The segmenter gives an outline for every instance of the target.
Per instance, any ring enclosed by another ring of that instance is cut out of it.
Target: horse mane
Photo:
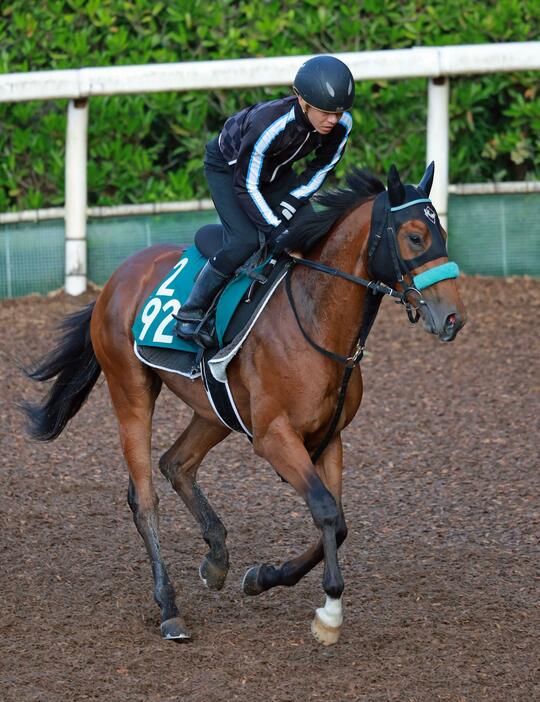
[[[367,169],[354,168],[346,177],[347,187],[324,191],[315,196],[314,200],[325,208],[305,215],[300,216],[298,224],[291,227],[292,233],[298,226],[298,248],[303,252],[307,252],[321,238],[330,230],[337,220],[369,199],[385,190],[385,185]]]

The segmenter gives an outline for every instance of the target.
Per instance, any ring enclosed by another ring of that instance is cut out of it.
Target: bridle
[[[323,453],[335,432],[344,405],[347,386],[353,370],[362,360],[365,344],[383,297],[387,295],[403,306],[411,323],[416,325],[422,313],[433,321],[429,307],[422,295],[422,290],[443,280],[458,277],[459,271],[456,263],[448,262],[435,266],[417,275],[411,272],[420,265],[447,255],[446,248],[437,214],[431,206],[431,200],[412,186],[405,186],[414,190],[414,194],[420,196],[410,198],[400,205],[390,206],[387,190],[381,193],[374,199],[368,247],[368,269],[375,277],[370,280],[356,276],[318,262],[289,254],[292,264],[287,272],[285,281],[287,296],[300,331],[309,344],[321,354],[345,366],[336,411],[321,443],[311,457],[314,464]],[[291,272],[297,264],[363,286],[368,290],[362,322],[351,348],[349,356],[342,356],[322,347],[309,336],[301,322],[291,288]],[[427,222],[432,234],[431,246],[416,258],[405,260],[401,257],[397,240],[397,234],[401,225],[399,213],[408,208],[420,207],[426,203],[422,218],[416,209],[413,216],[406,219],[422,219]],[[409,299],[410,295],[416,298],[412,303]],[[384,251],[383,242],[386,242],[387,252]],[[398,291],[395,286],[399,286],[403,289]]]
[[[409,321],[415,325],[419,320],[421,307],[430,316],[429,308],[420,291],[445,279],[458,277],[459,271],[457,264],[450,262],[443,263],[415,276],[410,272],[412,268],[439,257],[439,247],[435,247],[435,252],[430,253],[429,249],[419,256],[407,262],[400,256],[396,232],[400,229],[396,222],[394,212],[421,203],[431,203],[430,198],[420,198],[398,207],[387,208],[383,226],[372,236],[370,232],[370,245],[368,251],[368,269],[382,241],[387,241],[388,253],[393,272],[394,284],[401,286],[402,292],[391,284],[379,280],[370,280],[350,274],[333,267],[295,255],[289,255],[294,265],[298,264],[326,274],[346,280],[366,288],[374,295],[388,295],[405,308]],[[286,285],[289,301],[301,330],[312,346],[324,354],[343,363],[349,359],[323,349],[307,335],[301,324],[292,295],[290,276],[294,266],[291,266],[287,275]],[[409,295],[416,295],[415,304],[409,301]]]
[[[398,204],[392,203],[388,191],[378,195],[373,206],[368,248],[368,269],[374,278],[384,281],[392,287],[400,287],[402,292],[401,302],[405,307],[410,322],[414,324],[419,321],[420,311],[433,322],[429,307],[422,294],[422,290],[445,279],[458,277],[460,271],[456,263],[448,262],[437,265],[415,276],[413,271],[425,264],[448,256],[446,246],[438,216],[429,197],[418,187],[408,185],[403,188],[403,201]],[[431,242],[429,247],[419,255],[406,260],[401,256],[397,239],[400,227],[411,219],[420,220],[426,225],[431,235]]]

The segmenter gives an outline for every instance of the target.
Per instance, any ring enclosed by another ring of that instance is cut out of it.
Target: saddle
[[[222,225],[212,224],[200,228],[195,237],[195,245],[183,251],[177,264],[156,287],[143,305],[132,327],[135,355],[145,364],[157,369],[165,370],[194,379],[201,376],[212,406],[225,425],[234,430],[250,435],[237,412],[227,379],[227,367],[239,350],[268,302],[292,265],[292,261],[287,255],[276,260],[267,256],[259,265],[253,258],[242,267],[228,284],[209,312],[215,321],[215,348],[203,349],[192,342],[181,339],[173,333],[174,317],[189,294],[194,281],[207,260],[222,248],[223,230]]]

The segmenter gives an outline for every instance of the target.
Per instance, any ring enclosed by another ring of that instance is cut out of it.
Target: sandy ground
[[[345,581],[345,622],[340,643],[328,649],[317,644],[308,630],[314,610],[324,601],[321,566],[292,589],[276,589],[252,599],[243,595],[239,587],[246,568],[258,562],[280,562],[302,550],[317,537],[303,502],[253,452],[244,436],[231,437],[209,454],[199,474],[201,483],[228,528],[232,567],[224,589],[218,593],[205,590],[196,572],[205,547],[194,521],[156,469],[156,482],[161,499],[161,542],[193,640],[188,644],[168,643],[160,638],[158,611],[152,600],[150,568],[125,499],[127,479],[106,387],[101,380],[85,406],[57,442],[43,445],[28,440],[15,401],[39,395],[16,368],[42,356],[55,336],[50,327],[79,304],[61,296],[0,302],[0,427],[0,505],[2,566],[0,570],[0,699],[6,702],[93,700],[129,701],[307,700],[431,702],[524,701],[539,699],[538,545],[539,348],[537,335],[540,283],[533,280],[464,278],[461,287],[471,320],[453,344],[445,345],[407,324],[404,313],[388,301],[382,306],[363,365],[365,397],[357,417],[345,434],[344,504],[350,533],[339,554]],[[189,410],[165,390],[158,401],[154,434],[155,463],[189,419]]]

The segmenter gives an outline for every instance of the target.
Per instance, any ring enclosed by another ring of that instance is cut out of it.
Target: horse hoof
[[[191,635],[187,629],[181,617],[174,617],[161,623],[160,628],[163,638],[180,642],[191,640]]]
[[[316,613],[311,625],[311,631],[316,640],[323,645],[328,646],[336,644],[339,639],[341,631],[341,627],[332,627],[324,623]]]
[[[242,589],[245,594],[250,596],[254,596],[259,594],[263,592],[264,588],[259,584],[258,579],[259,573],[262,566],[258,565],[247,570],[243,579],[242,584]]]
[[[212,590],[219,590],[223,588],[227,574],[227,570],[223,570],[219,568],[206,556],[205,556],[199,568],[199,575],[206,587]]]

